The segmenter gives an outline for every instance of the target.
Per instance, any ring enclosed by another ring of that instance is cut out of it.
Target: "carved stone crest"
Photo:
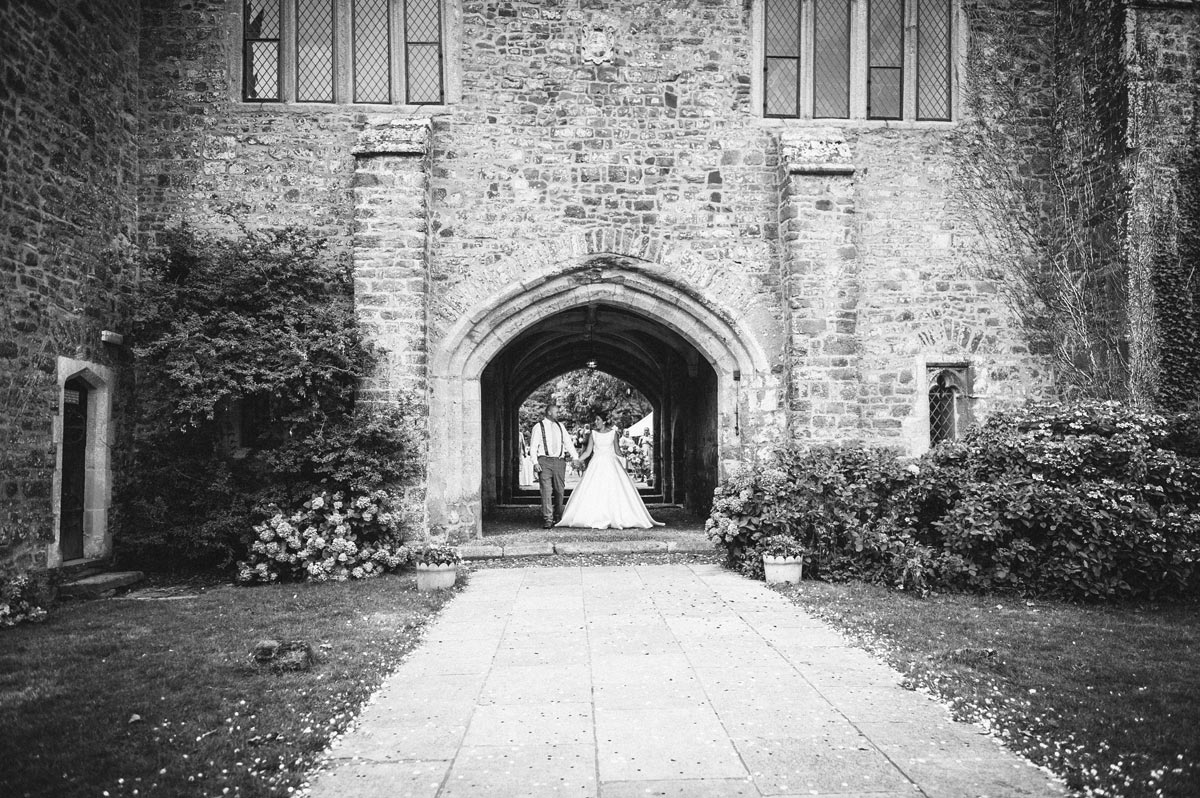
[[[581,59],[584,63],[597,64],[612,63],[614,56],[613,41],[614,30],[610,27],[593,27],[583,34],[580,47],[581,51]]]
[[[786,131],[781,136],[782,155],[790,171],[794,173],[854,173],[852,149],[838,130],[814,130],[800,132]]]

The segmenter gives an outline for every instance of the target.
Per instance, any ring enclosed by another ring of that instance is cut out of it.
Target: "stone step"
[[[636,539],[632,540],[621,540],[526,543],[501,545],[489,544],[459,545],[458,550],[464,560],[492,559],[508,557],[546,556],[557,555],[660,553],[707,553],[713,551],[712,543],[704,541],[657,541]]]
[[[117,589],[138,583],[144,579],[144,574],[139,571],[129,571],[127,572],[110,572],[88,576],[63,583],[60,587],[59,592],[60,597],[73,598],[98,598],[110,595]]]

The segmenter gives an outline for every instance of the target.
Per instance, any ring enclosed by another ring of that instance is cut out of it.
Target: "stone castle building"
[[[119,528],[110,503],[129,355],[124,303],[138,276],[119,254],[182,222],[212,230],[297,224],[327,235],[354,261],[357,306],[388,354],[368,393],[380,401],[396,390],[414,390],[428,402],[427,516],[432,532],[460,539],[477,534],[483,512],[512,498],[517,407],[541,382],[591,361],[636,386],[655,405],[662,498],[701,509],[732,464],[780,441],[863,441],[917,452],[998,408],[1056,392],[1061,376],[1048,344],[1009,302],[1008,278],[1025,257],[1008,234],[1023,221],[1003,211],[1016,195],[1035,197],[1031,217],[1052,217],[1055,179],[1082,174],[1111,199],[1109,217],[1083,231],[1118,252],[1135,300],[1147,200],[1172,150],[1186,146],[1195,124],[1200,7],[1191,0],[13,0],[0,6],[3,195],[0,268],[0,562],[23,569],[105,557]],[[1147,351],[1133,300],[1121,318],[1132,359]],[[1004,152],[1003,180],[981,169],[981,154]],[[1158,110],[1149,132],[1137,101],[1153,88]]]

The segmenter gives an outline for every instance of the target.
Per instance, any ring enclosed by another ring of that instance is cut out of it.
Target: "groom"
[[[538,477],[540,487],[543,522],[543,528],[550,528],[562,518],[566,465],[568,452],[573,462],[578,459],[577,451],[564,425],[557,420],[557,405],[552,401],[545,406],[543,418],[530,429],[531,453],[535,463],[534,470]]]

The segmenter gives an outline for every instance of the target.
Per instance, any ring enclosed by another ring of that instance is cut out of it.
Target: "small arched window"
[[[958,439],[969,421],[969,407],[968,368],[964,365],[934,366],[929,369],[928,413],[930,446],[934,446],[941,442]]]

